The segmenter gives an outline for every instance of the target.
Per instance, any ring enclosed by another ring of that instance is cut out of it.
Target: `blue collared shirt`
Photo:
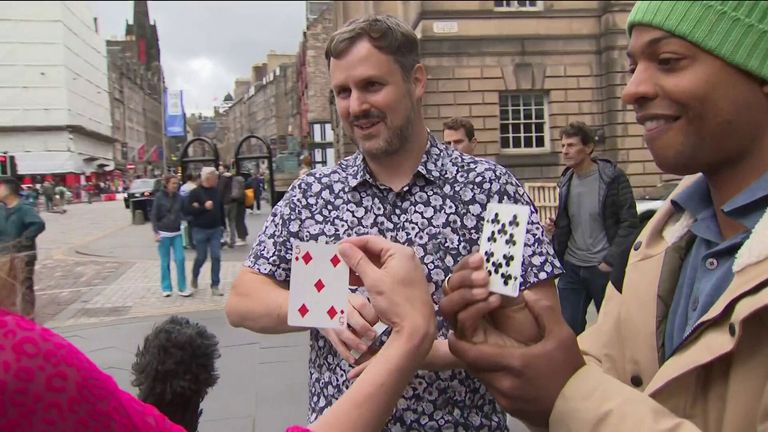
[[[414,248],[425,269],[427,280],[431,286],[440,339],[448,338],[448,326],[436,309],[442,297],[441,284],[461,258],[478,248],[486,205],[493,202],[506,202],[534,206],[523,187],[508,170],[490,161],[462,154],[443,145],[430,135],[421,162],[409,183],[398,192],[375,180],[361,154],[357,153],[334,167],[315,170],[296,181],[287,194],[274,208],[245,265],[281,281],[291,278],[291,257],[294,241],[316,241],[332,244],[351,236],[375,234]],[[457,369],[439,372],[419,370],[397,405],[386,431],[431,431],[454,430],[479,431],[507,431],[505,416],[483,385],[464,370]],[[309,391],[310,424],[343,394],[350,384],[346,374],[351,368],[320,333],[314,329],[310,332]],[[536,214],[532,212],[525,239],[521,289],[554,277],[563,272]]]
[[[726,215],[745,226],[747,230],[726,240],[722,237],[706,179],[701,177],[677,195],[671,202],[680,211],[686,211],[694,217],[695,221],[689,230],[696,238],[683,263],[677,286],[669,313],[665,335],[665,359],[670,357],[683,342],[694,326],[709,310],[725,291],[733,278],[732,269],[736,254],[749,236],[768,205],[768,172],[729,201],[721,209]]]

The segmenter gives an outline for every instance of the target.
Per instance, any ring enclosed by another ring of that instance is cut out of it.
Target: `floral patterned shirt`
[[[351,236],[375,234],[414,248],[426,270],[426,276],[433,288],[432,296],[438,321],[439,338],[446,339],[449,329],[437,310],[442,297],[441,284],[461,258],[478,249],[485,208],[488,203],[505,202],[534,206],[522,186],[509,171],[491,161],[461,154],[440,143],[430,134],[425,153],[411,181],[399,192],[376,182],[359,152],[333,167],[315,170],[295,182],[284,198],[275,206],[245,264],[260,273],[282,281],[290,280],[291,256],[294,241],[316,241],[332,244]],[[506,431],[505,415],[481,383],[462,370],[435,372],[421,370],[405,391],[385,431]],[[351,367],[316,329],[312,329],[309,365],[310,404],[308,422],[314,422],[351,385],[346,376]],[[525,241],[521,288],[555,277],[562,269],[544,232],[536,212],[532,211]],[[363,288],[351,291],[365,295]]]

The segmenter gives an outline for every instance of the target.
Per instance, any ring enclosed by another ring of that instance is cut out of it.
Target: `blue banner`
[[[186,132],[185,115],[183,104],[183,94],[181,90],[175,91],[166,90],[164,95],[165,121],[165,135],[169,137],[185,136]]]

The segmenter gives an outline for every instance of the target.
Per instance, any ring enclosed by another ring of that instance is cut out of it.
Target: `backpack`
[[[231,199],[234,201],[242,201],[244,198],[244,188],[245,180],[240,176],[236,176],[232,178],[231,185]]]

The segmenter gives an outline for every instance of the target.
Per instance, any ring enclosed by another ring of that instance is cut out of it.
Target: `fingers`
[[[348,374],[347,377],[350,380],[354,380],[360,376],[370,364],[372,360],[373,359],[370,359],[352,369]]]
[[[450,334],[448,338],[449,348],[450,352],[459,359],[466,363],[469,369],[476,369],[483,372],[502,371],[517,372],[511,368],[508,359],[515,354],[515,348],[504,347],[488,344],[474,344],[460,339],[454,334]]]
[[[533,294],[531,290],[525,290],[523,294],[527,307],[536,321],[544,336],[550,333],[559,327],[567,326],[562,316],[560,309],[547,298]]]
[[[501,295],[494,294],[486,299],[470,305],[461,311],[457,316],[455,329],[458,336],[466,340],[468,339],[474,343],[480,342],[477,340],[472,340],[471,337],[477,334],[477,330],[482,320],[486,318],[490,312],[499,307],[501,303]]]
[[[479,301],[486,299],[490,294],[487,288],[475,288],[471,289],[464,289],[456,291],[445,297],[440,303],[439,309],[444,318],[448,321],[451,327],[455,329],[457,318],[460,312],[464,310],[471,305]]]
[[[341,338],[339,334],[347,332],[345,336],[348,340],[350,335],[354,337],[348,329],[320,329],[321,333],[326,337],[340,356],[346,361],[351,364],[354,364],[355,359],[347,345]]]
[[[358,295],[353,294],[348,297],[348,302],[351,307],[348,314],[347,319],[348,326],[352,328],[356,334],[365,339],[372,340],[376,337],[376,333],[371,324],[379,321],[379,317],[371,304],[364,298]],[[362,353],[366,348],[358,351]]]
[[[463,270],[470,269],[475,270],[483,268],[483,259],[481,254],[477,253],[473,253],[461,259],[459,263],[454,267],[453,272],[455,273]]]

